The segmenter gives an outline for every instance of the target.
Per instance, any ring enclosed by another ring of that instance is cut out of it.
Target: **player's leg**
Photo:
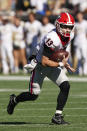
[[[19,47],[17,48],[18,47],[14,47],[13,51],[14,57],[14,61],[15,69],[15,73],[18,73],[19,71],[19,49],[20,51]]]
[[[68,124],[68,122],[65,122],[62,115],[62,112],[67,101],[68,96],[70,87],[67,76],[66,76],[64,71],[59,69],[60,68],[54,68],[54,70],[50,76],[48,76],[50,79],[60,87],[60,91],[58,95],[57,101],[57,105],[55,114],[52,119],[52,122],[56,124]],[[55,74],[55,78],[54,75],[53,74]]]
[[[25,50],[25,48],[21,48],[20,51],[20,59],[22,63],[23,67],[25,67],[23,66],[27,64],[27,62]],[[27,70],[23,69],[24,73],[27,73]]]
[[[74,44],[73,42],[74,46],[74,49],[75,47],[73,54],[72,61],[72,65],[75,70],[76,68],[77,72],[75,73],[80,73],[81,74],[83,72],[79,72],[79,70],[77,70],[77,69],[79,64],[79,62],[81,58],[81,54],[79,44],[77,40],[74,40]]]
[[[14,109],[16,105],[20,102],[29,101],[33,101],[37,99],[38,95],[32,94],[29,92],[23,92],[17,96],[14,94],[13,93],[10,97],[9,103],[7,107],[7,111],[9,115],[10,113],[10,115],[13,114]]]
[[[62,112],[67,101],[68,96],[69,92],[70,86],[68,81],[63,81],[65,82],[61,83],[60,87],[59,85],[60,89],[60,92],[57,98],[57,103],[56,112],[52,119],[52,122],[56,124],[70,124],[68,122],[64,121],[63,117]]]
[[[7,53],[9,60],[11,73],[14,73],[14,60],[12,47],[8,47],[10,48],[7,48]]]
[[[32,73],[32,74],[29,84],[29,92],[24,92],[20,94],[16,97],[16,101],[17,103],[27,101],[33,101],[37,99],[40,93],[40,89],[42,86],[43,81],[44,77],[42,76],[41,75],[37,70],[34,70]]]
[[[8,74],[9,72],[9,70],[7,60],[6,48],[4,44],[2,43],[1,47],[1,51],[2,63],[3,72],[4,74]]]
[[[82,47],[81,46],[82,59],[82,63],[83,71],[83,75],[87,75],[87,48],[86,41],[84,41],[85,45],[84,43]]]
[[[44,77],[44,75],[42,75],[38,67],[38,64],[37,67],[32,73],[32,74],[29,85],[29,92],[23,92],[17,96],[14,95],[14,94],[10,96],[10,100],[8,106],[7,105],[7,110],[8,114],[12,114],[16,105],[20,102],[29,101],[33,101],[37,99],[39,94],[40,94],[40,89],[42,86],[43,81]]]

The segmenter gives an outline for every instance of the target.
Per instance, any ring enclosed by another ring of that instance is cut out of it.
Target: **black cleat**
[[[9,103],[7,107],[7,110],[8,114],[11,114],[9,115],[13,114],[14,109],[17,104],[18,103],[14,102],[15,97],[16,98],[15,94],[12,94],[10,97],[10,99]]]
[[[63,124],[64,125],[68,125],[69,123],[64,121],[63,117],[64,118],[61,114],[55,114],[52,119],[52,123],[60,125]]]

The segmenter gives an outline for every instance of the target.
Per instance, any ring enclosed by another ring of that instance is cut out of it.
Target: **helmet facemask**
[[[68,37],[70,37],[70,33],[72,32],[74,25],[72,25],[60,24],[60,30],[63,36]]]
[[[56,22],[56,28],[57,32],[59,32],[62,36],[66,37],[70,37],[70,33],[71,33],[74,27],[74,25],[71,25],[60,23],[57,21]]]

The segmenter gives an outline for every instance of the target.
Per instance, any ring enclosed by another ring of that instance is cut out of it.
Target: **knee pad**
[[[66,75],[64,70],[62,68],[61,71],[58,78],[57,78],[56,82],[59,87],[63,82],[68,81],[68,77]]]
[[[67,81],[63,81],[65,82],[61,83],[60,87],[59,85],[61,91],[64,92],[69,92],[70,86],[69,82]]]
[[[40,88],[39,84],[35,83],[33,83],[33,90],[32,88],[33,94],[38,95],[40,94]]]

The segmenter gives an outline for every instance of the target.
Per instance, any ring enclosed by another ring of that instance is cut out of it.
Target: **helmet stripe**
[[[69,21],[68,20],[67,24],[72,24],[70,17],[68,13],[66,13],[67,16]]]

